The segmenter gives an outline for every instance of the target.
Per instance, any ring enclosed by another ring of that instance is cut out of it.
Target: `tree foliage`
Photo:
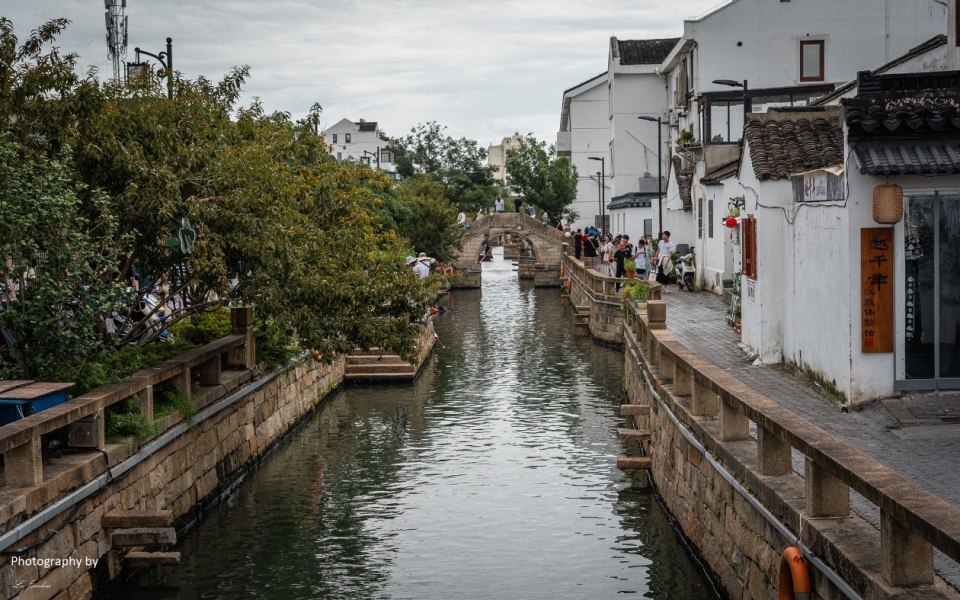
[[[456,223],[457,212],[444,197],[442,184],[423,174],[406,180],[397,190],[397,196],[404,206],[409,207],[409,217],[402,223],[400,231],[411,243],[415,252],[425,252],[430,256],[444,262],[450,261],[454,256],[454,251],[459,248],[460,231]]]
[[[446,128],[433,121],[413,127],[410,134],[394,141],[390,146],[396,157],[398,173],[403,178],[425,175],[441,183],[444,195],[453,206],[465,210],[475,209],[479,203],[489,207],[502,189],[493,177],[493,169],[486,164],[487,155],[486,150],[478,146],[477,141],[464,138],[456,139],[444,134]]]
[[[419,330],[413,321],[424,312],[431,293],[403,264],[409,243],[399,235],[396,222],[413,209],[399,204],[389,179],[364,166],[339,163],[330,157],[314,129],[319,105],[311,106],[311,117],[295,123],[287,113],[265,114],[258,101],[245,108],[236,105],[249,69],[239,66],[218,82],[177,78],[172,102],[158,80],[146,78],[124,85],[75,75],[75,58],[44,50],[67,24],[61,20],[45,24],[20,46],[9,21],[0,18],[0,128],[18,145],[17,156],[5,161],[10,183],[0,199],[6,213],[22,213],[0,237],[0,255],[14,261],[14,273],[39,267],[36,255],[16,248],[52,249],[59,239],[33,239],[24,220],[52,217],[63,237],[78,236],[71,250],[80,262],[87,262],[90,246],[110,249],[110,268],[121,276],[110,278],[99,260],[95,273],[62,264],[53,269],[51,280],[63,279],[63,294],[80,295],[79,279],[113,285],[136,267],[144,280],[156,281],[167,274],[171,283],[167,292],[168,323],[196,312],[236,303],[253,304],[259,322],[302,347],[315,347],[325,358],[360,347],[380,346],[410,356]],[[185,219],[196,229],[195,245],[186,253],[175,241]],[[56,331],[38,325],[30,336],[49,336],[48,345],[65,344]],[[40,204],[52,178],[56,182],[57,208]],[[21,204],[24,193],[37,195],[37,205]],[[32,304],[29,312],[38,324],[43,308]]]
[[[568,207],[576,200],[577,172],[566,157],[557,157],[554,146],[547,147],[545,142],[540,142],[532,135],[528,135],[520,141],[519,147],[507,151],[506,169],[509,177],[511,190],[524,196],[525,200],[546,211],[551,215],[565,214],[575,219]]]

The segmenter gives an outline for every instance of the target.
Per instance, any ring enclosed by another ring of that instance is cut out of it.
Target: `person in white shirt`
[[[418,274],[421,279],[424,279],[430,275],[430,268],[437,260],[433,258],[427,257],[426,253],[420,252],[416,261],[416,263],[413,267],[414,272]]]
[[[663,231],[661,241],[658,247],[657,258],[657,272],[656,281],[663,285],[669,285],[669,275],[672,268],[672,258],[674,251],[674,246],[670,241],[670,231]]]

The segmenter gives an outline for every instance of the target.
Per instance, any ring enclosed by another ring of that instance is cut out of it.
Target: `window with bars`
[[[714,200],[710,199],[708,202],[708,212],[707,216],[708,226],[708,237],[712,239],[714,236],[714,222],[715,218],[714,213]]]
[[[698,239],[703,239],[704,235],[704,225],[703,221],[704,213],[704,199],[699,197],[698,202],[697,218],[698,220]]]

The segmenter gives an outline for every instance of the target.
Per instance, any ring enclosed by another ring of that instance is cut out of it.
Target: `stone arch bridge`
[[[551,225],[544,226],[541,221],[521,213],[501,213],[490,215],[484,215],[473,221],[461,240],[461,249],[454,260],[456,268],[464,274],[457,287],[479,287],[481,280],[481,260],[485,246],[505,246],[505,256],[509,258],[515,256],[519,259],[518,275],[522,279],[533,279],[536,286],[555,287],[561,285],[559,275],[564,243],[572,244],[572,239]]]

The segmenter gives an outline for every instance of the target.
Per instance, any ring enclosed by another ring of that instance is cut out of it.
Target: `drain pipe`
[[[676,428],[690,444],[700,452],[717,472],[772,526],[786,539],[797,539],[796,545],[801,551],[805,559],[832,582],[849,600],[864,600],[861,596],[838,574],[822,561],[811,553],[809,548],[782,522],[769,511],[760,501],[744,488],[742,484],[715,459],[686,427],[661,398],[652,385],[652,378],[645,364],[638,355],[635,348],[630,343],[626,345],[639,368],[643,379],[652,395],[666,412]]]
[[[172,427],[157,438],[143,446],[139,451],[114,467],[109,467],[107,471],[7,532],[0,536],[0,552],[4,552],[14,544],[53,520],[65,511],[105,489],[111,481],[120,478],[179,436],[185,433],[196,424],[224,410],[242,398],[256,391],[290,369],[286,368],[277,370],[250,385],[244,387],[198,412],[194,419],[189,422],[183,421]],[[296,363],[300,357],[291,362]]]

